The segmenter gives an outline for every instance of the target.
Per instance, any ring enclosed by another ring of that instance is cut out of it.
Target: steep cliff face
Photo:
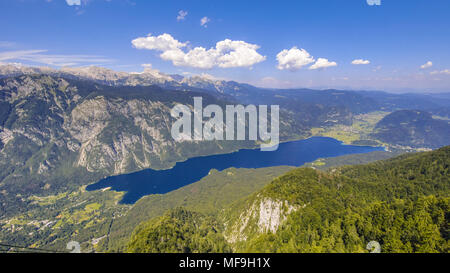
[[[228,220],[226,223],[226,228],[225,235],[228,242],[233,244],[245,241],[249,238],[256,235],[266,233],[275,233],[284,222],[289,214],[301,208],[301,206],[288,204],[290,203],[286,200],[280,200],[258,194],[255,199],[247,203],[246,208],[241,212],[236,220]]]
[[[85,167],[90,171],[111,170],[116,174],[135,168],[139,169],[152,167],[152,157],[157,158],[164,152],[165,147],[176,144],[169,135],[171,123],[170,108],[160,102],[135,99],[129,100],[117,99],[113,101],[109,100],[104,97],[99,96],[85,101],[75,107],[67,118],[64,127],[71,136],[78,141],[79,145],[74,146],[74,150],[79,153],[77,165]]]
[[[259,238],[276,235],[282,230],[291,228],[289,220],[293,217],[299,217],[311,209],[316,204],[313,201],[312,196],[317,194],[321,198],[330,198],[324,192],[327,188],[326,184],[332,181],[331,177],[312,169],[306,168],[298,168],[283,175],[275,179],[261,190],[234,204],[227,209],[221,212],[220,218],[224,224],[224,235],[228,243],[232,245],[234,250],[245,251],[247,246]]]
[[[62,127],[65,117],[70,110],[71,104],[77,101],[77,89],[73,86],[69,86],[69,83],[63,79],[52,79],[51,77],[43,76],[38,79],[35,77],[24,76],[20,78],[13,78],[0,81],[0,102],[8,108],[8,111],[2,111],[2,118],[3,122],[0,126],[0,131],[2,147],[0,151],[0,163],[2,166],[0,173],[1,180],[18,168],[23,167],[29,163],[29,172],[38,171],[39,167],[28,162],[38,151],[42,149],[41,154],[48,155],[49,144],[63,150],[67,142],[64,137],[65,132]],[[47,158],[47,166],[53,165]],[[44,168],[40,168],[41,174]]]

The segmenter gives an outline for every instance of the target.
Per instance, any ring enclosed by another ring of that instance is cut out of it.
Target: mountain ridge
[[[246,104],[277,104],[288,109],[294,108],[296,104],[306,102],[319,103],[325,99],[329,100],[340,96],[344,98],[341,102],[354,107],[359,112],[367,112],[375,110],[391,111],[414,108],[420,110],[425,110],[446,117],[450,117],[450,99],[444,92],[442,96],[421,94],[397,94],[380,91],[354,91],[331,89],[318,90],[303,88],[280,89],[255,87],[249,84],[217,79],[207,75],[194,75],[187,77],[180,75],[171,75],[163,73],[150,67],[145,67],[143,72],[118,72],[108,68],[92,66],[74,68],[64,67],[57,69],[46,67],[33,67],[20,64],[0,64],[0,77],[7,77],[31,74],[45,74],[58,77],[89,80],[105,85],[116,86],[142,86],[157,85],[163,88],[185,91],[191,91],[206,92],[226,100],[235,101]],[[289,96],[293,101],[287,102],[278,98]]]

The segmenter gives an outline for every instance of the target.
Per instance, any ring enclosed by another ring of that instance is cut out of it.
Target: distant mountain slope
[[[169,75],[151,68],[145,68],[143,72],[135,73],[119,72],[106,68],[93,66],[74,68],[64,67],[60,69],[55,69],[47,67],[33,67],[17,64],[0,64],[0,78],[22,75],[39,74],[44,74],[52,76],[93,81],[100,84],[114,86],[145,86],[154,85],[175,90],[205,92],[213,95],[222,99],[231,100],[246,104],[279,104],[282,109],[293,111],[313,106],[345,108],[352,113],[365,113],[373,111],[392,111],[406,109],[415,109],[424,110],[447,117],[450,110],[450,99],[447,94],[394,94],[377,91],[351,91],[330,89],[326,90],[298,89],[271,89],[255,87],[249,84],[217,79],[207,75],[195,75],[187,77],[179,75]],[[313,108],[307,110],[318,111]],[[304,114],[310,112],[305,109]]]
[[[436,110],[441,108],[450,109],[450,99],[447,93],[437,94],[418,94],[414,93],[396,94],[378,91],[355,91],[355,92],[373,100],[375,103],[381,107],[380,110],[385,111],[392,111],[408,109],[413,109],[424,110],[429,112],[433,112]]]
[[[391,113],[378,122],[372,135],[383,142],[396,145],[409,146],[417,148],[420,147],[426,147],[437,148],[450,144],[450,121],[434,119],[431,114],[424,111],[414,110],[402,110]]]
[[[116,86],[117,85],[128,85],[132,86],[137,85],[165,85],[163,84],[177,85],[175,78],[152,69],[146,69],[141,73],[134,73],[120,72],[101,67],[91,66],[75,68],[67,67],[63,67],[60,69],[55,69],[48,67],[34,67],[17,64],[7,64],[3,65],[0,65],[0,77],[11,77],[23,75],[44,74],[56,77],[62,77],[72,79],[87,80],[94,81],[100,84]]]
[[[445,147],[435,151],[401,156],[396,158],[364,165],[343,168],[326,173],[308,168],[298,168],[276,179],[261,190],[236,203],[223,212],[219,218],[223,226],[215,225],[216,235],[220,237],[219,245],[223,244],[221,233],[234,251],[245,252],[367,252],[366,246],[369,241],[376,241],[380,243],[382,252],[448,252],[450,235],[448,228],[450,217],[450,147]],[[129,245],[129,252],[141,251],[145,242],[160,232],[162,227],[158,225],[158,231],[149,223],[136,230]],[[147,248],[154,252],[170,250],[167,245],[158,250],[158,242],[152,241],[153,247]],[[164,230],[168,235],[175,231],[168,225]],[[207,226],[212,227],[208,223],[196,218]],[[199,248],[189,252],[204,251]],[[199,233],[191,235],[197,238]],[[180,240],[180,244],[187,243]]]

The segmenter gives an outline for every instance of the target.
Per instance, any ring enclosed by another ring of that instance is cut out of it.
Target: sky
[[[96,65],[120,71],[137,72],[149,67],[169,74],[196,75],[204,74],[214,78],[244,82],[263,87],[278,88],[329,88],[388,91],[393,92],[450,92],[450,1],[446,0],[298,0],[286,1],[183,0],[179,1],[117,0],[1,0],[0,5],[0,62],[55,67]]]

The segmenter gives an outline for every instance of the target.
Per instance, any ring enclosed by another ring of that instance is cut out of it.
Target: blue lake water
[[[277,166],[300,166],[307,162],[311,162],[319,158],[330,157],[359,153],[363,153],[384,150],[383,147],[345,145],[336,139],[325,137],[313,137],[308,139],[283,143],[281,143],[276,151],[261,151],[258,149],[244,149],[232,153],[197,157],[189,159],[183,162],[178,162],[173,168],[165,170],[158,170],[148,169],[132,173],[108,177],[88,186],[87,190],[91,191],[110,187],[116,191],[125,191],[126,193],[120,203],[132,204],[145,195],[166,193],[195,182],[208,175],[210,169],[216,169],[220,171],[231,167],[240,168],[259,168]]]

